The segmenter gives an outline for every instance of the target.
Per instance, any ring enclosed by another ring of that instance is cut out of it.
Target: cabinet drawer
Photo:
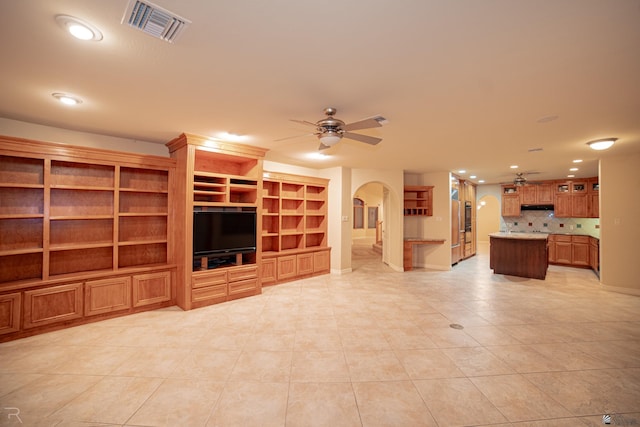
[[[224,284],[226,287],[227,279],[227,270],[220,270],[218,271],[215,270],[204,273],[205,272],[200,272],[192,276],[192,288],[194,289]]]
[[[25,299],[24,306],[24,328],[30,328],[80,318],[83,316],[83,286],[82,282],[58,286],[24,292]]]
[[[227,295],[227,286],[226,282],[223,284],[215,285],[206,287],[202,287],[192,290],[192,302],[196,302],[220,298],[225,299]]]
[[[553,235],[554,237],[554,241],[559,242],[566,242],[570,243],[572,240],[572,236],[568,235]]]
[[[253,279],[248,279],[229,283],[229,295],[232,295],[249,291],[255,291],[258,287],[258,282],[257,277]]]
[[[589,243],[589,236],[572,236],[572,242],[575,243]]]
[[[241,280],[257,278],[257,266],[253,265],[251,266],[245,266],[241,267],[233,268],[228,271],[228,278],[229,282],[233,282]]]
[[[85,315],[88,316],[128,309],[131,307],[131,277],[123,277],[89,281],[85,283]]]

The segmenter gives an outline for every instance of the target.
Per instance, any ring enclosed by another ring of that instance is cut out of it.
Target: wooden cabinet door
[[[526,185],[520,188],[520,200],[521,204],[537,204],[537,189],[535,185]]]
[[[555,262],[562,264],[572,264],[572,243],[568,242],[555,242]]]
[[[571,212],[571,216],[575,218],[584,218],[588,217],[588,203],[587,194],[572,194],[571,197],[571,203],[572,207]]]
[[[85,283],[85,315],[88,316],[117,311],[131,309],[131,277],[128,276],[89,281]]]
[[[597,193],[592,193],[588,194],[588,217],[591,218],[599,218],[599,193],[595,192]]]
[[[552,239],[554,235],[550,235],[552,236],[549,236],[548,245],[548,260],[551,264],[556,262],[556,255],[555,248],[556,250],[555,243],[555,239]]]
[[[598,239],[592,237],[590,238],[589,253],[589,262],[592,269],[597,272],[599,268],[599,243]]]
[[[520,198],[518,194],[514,195],[502,195],[502,216],[511,217],[516,217],[520,216]]]
[[[540,184],[536,186],[536,203],[541,204],[553,204],[553,199],[554,191],[553,184]]]
[[[313,253],[307,253],[303,254],[296,255],[297,269],[297,275],[307,275],[313,273]]]
[[[15,293],[0,295],[0,335],[19,331],[20,327],[21,305],[21,294],[17,292]]]
[[[589,257],[589,244],[585,243],[572,243],[572,264],[578,266],[590,266]]]
[[[555,211],[554,213],[555,217],[571,217],[572,211],[572,199],[570,194],[557,194],[555,197]]]
[[[24,328],[29,328],[81,318],[83,315],[83,283],[73,283],[64,285],[29,291],[25,291],[24,296],[25,296],[23,320]]]
[[[171,271],[160,272],[136,275],[133,276],[133,306],[138,307],[171,300]]]
[[[292,278],[296,276],[296,255],[290,255],[288,256],[281,256],[277,258],[277,272],[278,280],[284,280],[282,279]]]
[[[313,272],[315,273],[329,271],[330,267],[330,252],[327,250],[314,253],[313,266]]]
[[[262,285],[268,285],[277,281],[277,263],[275,258],[262,259]]]

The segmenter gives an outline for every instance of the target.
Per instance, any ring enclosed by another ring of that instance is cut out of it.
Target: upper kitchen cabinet
[[[502,185],[502,216],[509,217],[516,217],[520,216],[521,212],[520,207],[521,204],[520,199],[520,194],[519,190],[524,187],[512,185]]]
[[[587,196],[588,200],[588,218],[599,218],[599,181],[598,177],[593,177],[588,180]]]
[[[588,186],[589,178],[584,180],[568,181],[556,181],[554,185],[555,191],[554,201],[556,217],[565,217],[584,218],[589,217]]]
[[[540,205],[553,204],[553,194],[554,196],[553,184],[541,182],[543,183],[530,184],[520,187],[520,202],[524,205]]]

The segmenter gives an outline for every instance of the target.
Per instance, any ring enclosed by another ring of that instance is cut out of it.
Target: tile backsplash
[[[569,233],[586,234],[600,238],[599,218],[556,218],[553,211],[522,211],[521,217],[515,218],[507,218],[501,217],[500,222],[500,231],[507,231],[510,227],[511,231],[530,232],[561,233]]]

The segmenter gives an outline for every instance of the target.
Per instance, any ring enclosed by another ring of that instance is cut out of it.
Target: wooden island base
[[[536,233],[494,233],[490,235],[490,268],[493,269],[495,274],[502,274],[530,278],[540,279],[544,280],[548,266],[547,235]]]

